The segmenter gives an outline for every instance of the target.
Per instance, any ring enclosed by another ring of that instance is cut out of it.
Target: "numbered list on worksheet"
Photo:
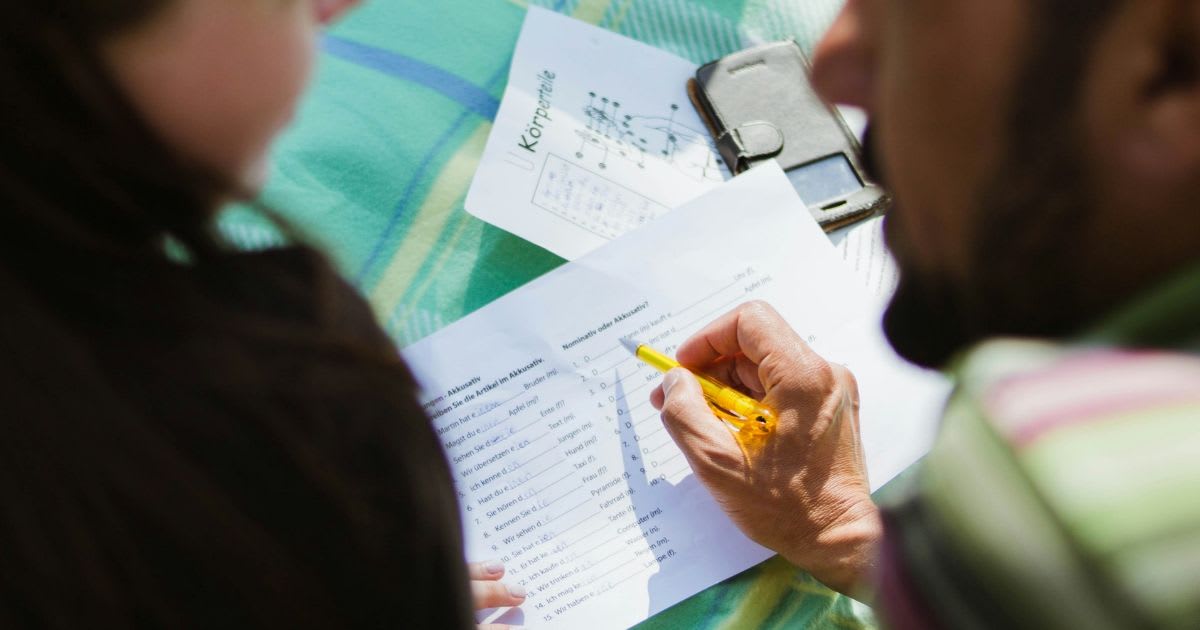
[[[685,338],[741,303],[761,299],[772,303],[815,348],[851,348],[840,360],[855,362],[870,380],[874,349],[864,292],[802,206],[781,170],[770,165],[751,171],[677,211],[560,268],[404,351],[425,390],[425,407],[449,459],[460,502],[470,560],[500,559],[509,568],[505,580],[526,586],[528,601],[504,620],[536,628],[628,627],[771,556],[742,535],[701,485],[649,401],[662,376],[632,356],[620,340],[631,337],[671,355]],[[897,413],[887,420],[904,430]],[[875,451],[904,442],[893,438]],[[894,409],[903,392],[888,402]]]
[[[672,313],[645,301],[604,319],[570,337],[557,339],[553,352],[522,358],[496,372],[479,372],[428,403],[427,409],[450,457],[469,535],[478,554],[503,560],[509,570],[508,579],[520,581],[531,593],[525,612],[545,622],[627,583],[638,580],[640,592],[646,593],[646,580],[687,555],[687,566],[704,557],[706,547],[723,545],[742,550],[751,563],[767,556],[733,531],[692,475],[687,460],[671,440],[648,396],[662,375],[636,359],[618,341],[632,336],[672,353],[681,330],[689,330],[749,298],[772,279],[746,268],[725,286]],[[664,580],[659,606],[680,589]],[[655,612],[655,592],[649,592],[643,613]]]

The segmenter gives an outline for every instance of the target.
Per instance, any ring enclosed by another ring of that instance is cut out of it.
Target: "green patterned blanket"
[[[506,83],[508,66],[528,3],[517,0],[372,0],[323,37],[318,77],[294,124],[276,148],[272,175],[263,199],[311,241],[329,252],[342,272],[364,292],[387,331],[402,345],[422,338],[563,263],[560,258],[468,215],[462,205]],[[792,38],[810,47],[840,6],[842,0],[541,0],[533,2],[659,47],[699,64],[758,42]],[[639,629],[858,628],[875,626],[867,609],[829,591],[777,558],[718,585],[643,623]],[[222,215],[221,226],[233,241],[246,248],[267,247],[280,241],[269,225],[245,209],[234,208]]]

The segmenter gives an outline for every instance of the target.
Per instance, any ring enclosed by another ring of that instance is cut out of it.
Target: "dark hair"
[[[1072,248],[1062,246],[1064,234],[1076,234],[1089,209],[1091,188],[1084,172],[1085,158],[1080,155],[1082,132],[1078,115],[1087,65],[1101,32],[1127,0],[1028,0],[1028,32],[1003,129],[1009,142],[993,177],[985,183],[975,199],[973,229],[966,284],[916,273],[904,273],[884,319],[884,329],[897,352],[912,362],[929,367],[944,367],[955,355],[994,335],[1058,337],[1075,333],[1109,306],[1083,302],[1078,290],[1084,283],[1104,281],[1076,267],[1081,261]]]
[[[257,254],[236,253],[213,230],[214,209],[233,187],[161,142],[117,87],[98,50],[103,38],[147,19],[170,0],[43,0],[6,6],[0,32],[0,290],[0,626],[93,627],[131,626],[220,627],[235,625],[467,628],[472,626],[457,507],[445,457],[416,399],[413,379],[363,303],[320,255],[304,246]],[[177,244],[184,256],[168,256],[166,242]]]
[[[967,305],[968,317],[980,326],[982,335],[1064,336],[1075,334],[1116,304],[1095,302],[1100,297],[1125,299],[1106,287],[1091,286],[1100,280],[1075,247],[1064,247],[1063,235],[1085,231],[1096,206],[1088,167],[1083,116],[1086,78],[1100,35],[1127,0],[1041,0],[1034,2],[1031,39],[1010,106],[1007,153],[990,186],[981,192],[973,264],[977,300]]]

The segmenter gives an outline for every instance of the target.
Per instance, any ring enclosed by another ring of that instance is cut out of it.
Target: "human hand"
[[[680,346],[676,355],[681,364],[711,376],[765,402],[779,413],[776,430],[747,458],[733,433],[709,410],[695,376],[683,368],[670,371],[650,399],[661,412],[664,424],[697,476],[739,528],[753,540],[773,550],[834,589],[850,595],[873,563],[882,528],[877,508],[871,500],[858,425],[859,398],[855,378],[845,367],[829,363],[813,352],[770,305],[758,302],[745,304],[710,324]]]
[[[468,571],[475,609],[480,610],[508,606],[518,606],[525,601],[526,594],[525,588],[519,585],[505,585],[498,582],[505,574],[505,567],[499,562],[468,563]],[[481,624],[478,630],[509,630],[511,626],[500,624]]]

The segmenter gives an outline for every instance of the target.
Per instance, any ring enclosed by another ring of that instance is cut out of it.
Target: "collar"
[[[1082,341],[1107,345],[1125,345],[1180,349],[1200,352],[1200,264],[1195,264],[1122,308],[1083,336]]]

